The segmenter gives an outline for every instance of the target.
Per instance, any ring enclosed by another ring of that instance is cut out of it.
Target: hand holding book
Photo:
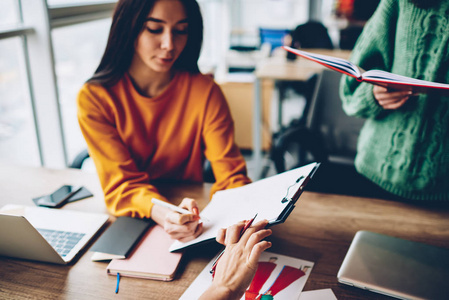
[[[412,91],[400,90],[392,90],[381,86],[375,85],[372,90],[374,96],[379,106],[386,110],[392,110],[397,109],[403,105],[409,100],[411,96],[416,96]]]

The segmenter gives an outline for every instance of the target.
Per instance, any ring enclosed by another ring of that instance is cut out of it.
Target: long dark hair
[[[143,29],[146,18],[157,0],[120,0],[117,4],[113,15],[111,27],[105,51],[99,65],[94,74],[87,82],[100,84],[104,86],[111,86],[118,82],[123,75],[129,68],[131,64],[135,49],[134,48],[135,42],[139,34]],[[183,5],[185,9],[188,21],[188,38],[186,46],[172,67],[177,70],[183,70],[193,73],[199,73],[198,63],[203,37],[203,22],[201,12],[198,3],[194,0],[179,0]]]

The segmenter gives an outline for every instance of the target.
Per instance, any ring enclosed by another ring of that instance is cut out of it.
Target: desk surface
[[[260,79],[286,80],[297,81],[306,81],[312,74],[320,72],[325,67],[315,62],[302,58],[298,57],[293,61],[288,61],[286,58],[286,53],[282,52],[283,56],[281,57],[271,57],[263,60],[257,64],[255,72],[256,77]],[[322,49],[306,49],[306,51],[346,59],[348,59],[351,53],[351,50],[344,50],[336,49],[332,50]]]
[[[426,207],[374,199],[351,197],[304,192],[286,223],[274,227],[272,238],[273,246],[269,251],[313,261],[315,265],[304,289],[309,290],[331,288],[338,299],[392,299],[383,296],[339,284],[336,278],[337,272],[356,231],[364,229],[443,247],[449,248],[449,207]],[[5,258],[0,258],[0,299],[38,298],[91,299],[110,299],[118,296],[122,299],[178,299],[207,263],[219,249],[212,245],[188,251],[184,257],[174,282],[163,282],[132,278],[122,278],[119,295],[114,295],[116,278],[106,274],[107,263],[89,261],[92,254],[85,250],[73,265],[63,266]],[[96,175],[75,170],[54,170],[0,165],[0,182],[2,194],[0,206],[9,203],[33,205],[31,198],[49,192],[66,183],[84,185],[94,193],[95,197],[66,205],[63,209],[85,210],[99,212],[106,212]],[[197,199],[201,208],[208,204],[207,197],[210,185],[180,185],[176,187],[160,187],[163,192],[176,202],[180,202],[182,197],[189,197]]]

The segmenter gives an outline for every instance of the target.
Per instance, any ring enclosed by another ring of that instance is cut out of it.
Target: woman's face
[[[164,73],[170,71],[174,63],[184,49],[186,45],[188,37],[187,31],[188,27],[187,17],[182,3],[177,0],[157,0],[149,14],[142,30],[137,39],[135,49],[135,53],[133,58],[133,62],[150,69],[155,72],[160,72]]]

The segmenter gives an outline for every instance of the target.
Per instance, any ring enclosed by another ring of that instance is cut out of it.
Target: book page
[[[355,65],[349,61],[344,59],[325,55],[317,54],[296,49],[287,46],[283,46],[284,49],[301,57],[311,60],[320,64],[326,67],[345,74],[358,79],[361,78],[361,72],[359,68]]]
[[[377,84],[383,86],[400,90],[409,90],[421,92],[425,92],[429,88],[445,89],[449,89],[449,84],[438,83],[422,80],[415,79],[410,77],[399,75],[390,72],[379,70],[371,70],[365,72],[362,76],[363,80],[370,83]]]
[[[258,294],[259,297],[264,294],[272,294],[275,299],[298,299],[312,270],[314,263],[309,261],[269,252],[263,252],[259,260],[259,266],[252,283],[248,289],[251,293]],[[202,271],[180,298],[180,300],[189,300],[198,299],[207,289],[212,284],[212,276],[209,272],[215,259],[214,257]],[[263,276],[263,273],[270,273],[267,278]],[[244,300],[245,296],[240,299]]]
[[[300,176],[307,177],[317,164],[313,163],[302,167],[263,179],[241,187],[217,192],[213,196],[211,201],[200,214],[203,220],[204,231],[200,236],[190,242],[184,243],[177,241],[170,247],[170,251],[175,251],[197,243],[215,238],[219,229],[228,227],[240,221],[252,219],[257,212],[257,217],[254,221],[254,223],[264,219],[271,220],[275,219],[279,216],[286,206],[288,202],[281,202],[284,197],[291,198],[296,190],[295,186],[300,185],[303,181],[295,182]],[[300,199],[296,204],[300,204]]]

